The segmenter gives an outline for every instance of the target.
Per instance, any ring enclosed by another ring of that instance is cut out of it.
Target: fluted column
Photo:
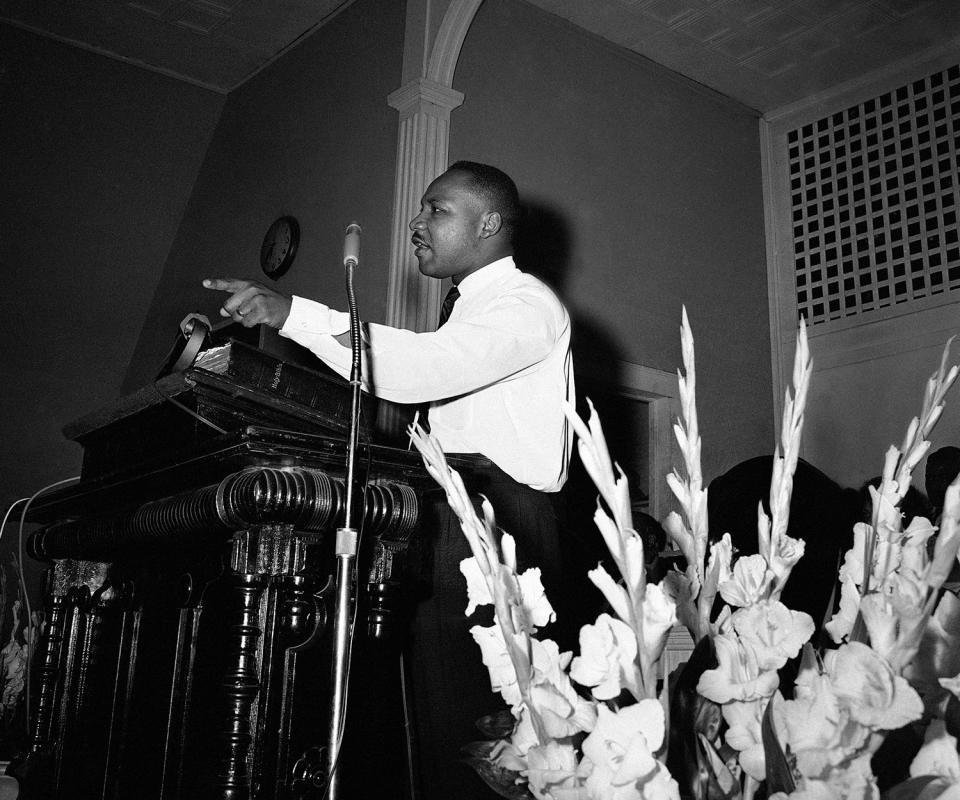
[[[388,104],[400,113],[388,288],[387,324],[419,331],[432,330],[435,326],[441,302],[441,282],[420,275],[410,242],[409,221],[418,213],[420,199],[427,185],[447,168],[451,111],[463,103],[464,95],[452,88],[453,76],[464,39],[482,0],[408,0],[403,72],[406,83],[388,97]]]
[[[450,113],[463,102],[463,93],[425,78],[419,78],[391,94],[387,102],[400,113],[393,216],[387,318],[388,324],[420,331],[433,329],[438,315],[441,292],[440,282],[420,275],[410,242],[409,221],[419,212],[421,196],[429,182],[447,168]]]

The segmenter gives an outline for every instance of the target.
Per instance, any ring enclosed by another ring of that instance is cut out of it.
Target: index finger
[[[207,278],[202,281],[202,284],[205,288],[233,293],[240,291],[249,285],[249,281],[232,278]]]

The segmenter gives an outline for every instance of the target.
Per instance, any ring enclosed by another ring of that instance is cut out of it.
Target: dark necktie
[[[453,285],[448,292],[442,304],[437,329],[438,329],[446,323],[450,316],[454,306],[460,295],[458,288]]]
[[[437,327],[437,331],[447,322],[452,312],[454,306],[461,293],[456,286],[452,286],[449,290],[442,304]],[[430,432],[429,411],[429,403],[426,403],[421,406],[420,415],[420,423],[424,430]]]

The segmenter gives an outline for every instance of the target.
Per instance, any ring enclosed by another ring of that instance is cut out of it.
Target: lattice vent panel
[[[788,143],[796,287],[798,311],[811,326],[857,315],[875,315],[882,309],[937,295],[946,298],[960,289],[960,249],[957,217],[960,206],[960,66],[955,66],[789,132]]]

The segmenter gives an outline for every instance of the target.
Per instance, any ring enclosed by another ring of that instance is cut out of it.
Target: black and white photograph
[[[0,6],[0,371],[0,800],[960,800],[960,205],[960,4],[955,0],[5,0]]]

